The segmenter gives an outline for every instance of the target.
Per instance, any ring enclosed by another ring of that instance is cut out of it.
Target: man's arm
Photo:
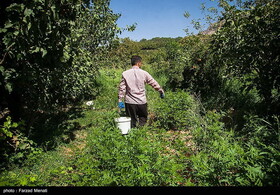
[[[162,94],[164,93],[163,89],[161,87],[155,79],[147,72],[146,73],[146,83],[153,87],[155,90]]]
[[[126,82],[123,76],[122,77],[122,78],[119,85],[118,97],[118,101],[121,102],[122,102],[123,97],[124,98],[126,91]]]

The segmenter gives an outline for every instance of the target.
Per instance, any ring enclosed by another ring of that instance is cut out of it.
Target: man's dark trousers
[[[137,116],[139,119],[139,126],[144,126],[146,124],[148,115],[147,106],[147,104],[131,104],[125,103],[125,109],[127,116],[131,117],[131,128],[135,128],[136,126],[137,120]]]

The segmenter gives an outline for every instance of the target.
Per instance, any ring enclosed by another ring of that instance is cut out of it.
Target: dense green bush
[[[199,123],[199,105],[195,100],[193,96],[192,96],[187,92],[178,90],[175,92],[166,92],[166,96],[163,100],[155,102],[153,106],[153,111],[156,117],[155,118],[156,123],[162,128],[169,130],[186,130],[190,129],[195,125]]]
[[[210,42],[212,39],[212,37],[208,35],[194,35],[192,36],[188,36],[179,41],[183,51],[183,55],[185,59],[183,65],[183,79],[181,83],[181,87],[191,89],[193,92],[200,93],[203,95],[209,93],[212,88],[214,87],[215,83],[211,82],[214,80],[213,75],[213,71],[211,65],[209,53]]]
[[[280,26],[279,22],[280,18],[279,14],[280,6],[280,2],[276,0],[266,1],[268,0],[261,0],[256,1],[241,3],[242,7],[232,6],[227,1],[221,1],[221,7],[225,10],[223,13],[222,19],[224,23],[221,29],[214,35],[211,47],[214,59],[214,64],[219,67],[225,77],[230,77],[234,75],[241,79],[246,78],[247,85],[247,89],[256,88],[266,107],[261,109],[264,114],[273,114],[278,112],[279,108],[279,74],[279,63],[280,45],[279,36]]]
[[[204,119],[200,127],[196,128],[192,131],[197,148],[197,152],[190,158],[190,166],[192,170],[191,174],[198,185],[209,186],[218,185],[229,186],[252,186],[275,185],[279,185],[279,153],[280,155],[279,145],[275,143],[268,144],[267,141],[271,140],[271,136],[279,137],[279,127],[273,127],[265,121],[257,117],[251,119],[242,131],[248,131],[247,136],[238,136],[236,132],[227,130],[223,122],[221,123],[222,115],[215,112],[208,112],[204,117]]]
[[[96,84],[95,80],[97,75],[98,63],[103,58],[111,43],[119,31],[115,23],[119,15],[113,13],[109,8],[109,1],[96,1],[86,4],[85,2],[73,0],[72,3],[63,0],[47,3],[43,0],[34,0],[32,1],[23,1],[20,3],[6,3],[4,13],[5,19],[1,25],[1,33],[4,37],[1,40],[1,56],[5,56],[0,65],[1,83],[1,107],[7,106],[11,112],[12,116],[19,116],[14,119],[17,120],[21,117],[34,114],[37,110],[50,112],[63,106],[88,97],[96,95]],[[29,118],[25,121],[29,124]]]

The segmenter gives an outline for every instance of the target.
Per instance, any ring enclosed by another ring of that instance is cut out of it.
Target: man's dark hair
[[[131,61],[132,66],[136,65],[137,63],[142,61],[142,58],[139,56],[132,56]]]

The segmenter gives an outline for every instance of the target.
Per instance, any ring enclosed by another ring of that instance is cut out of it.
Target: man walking
[[[164,99],[164,91],[157,82],[153,78],[149,73],[139,68],[142,66],[142,58],[139,56],[132,56],[131,61],[132,68],[122,73],[122,78],[119,87],[118,97],[119,105],[118,103],[119,108],[124,108],[124,104],[122,101],[123,98],[125,98],[125,109],[127,116],[131,117],[131,128],[136,127],[137,117],[139,118],[139,125],[142,126],[146,124],[148,115],[147,106],[146,94],[145,85],[146,83],[152,86],[156,90],[160,93],[160,97]]]

